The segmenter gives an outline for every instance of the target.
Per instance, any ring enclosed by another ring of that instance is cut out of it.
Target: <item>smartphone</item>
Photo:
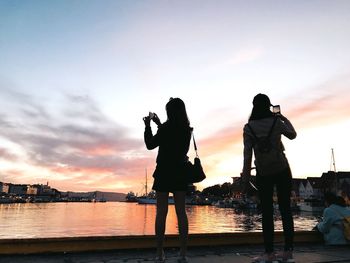
[[[149,118],[152,119],[154,118],[155,114],[151,112],[149,112]]]
[[[272,112],[276,114],[280,114],[281,113],[280,109],[280,105],[274,105],[276,106],[272,106]]]

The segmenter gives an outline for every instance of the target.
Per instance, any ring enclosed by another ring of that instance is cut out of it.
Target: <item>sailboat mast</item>
[[[331,150],[332,154],[331,159],[332,157],[332,163],[335,176],[335,193],[337,196],[338,190],[338,188],[337,175],[335,161],[334,149],[332,148]]]
[[[145,170],[145,178],[146,176],[145,180],[146,178],[145,189],[145,193],[147,197],[148,194],[148,189],[147,180],[148,182],[147,173],[147,167]]]
[[[331,149],[332,153],[332,163],[335,174],[336,173],[335,158],[334,153],[334,149],[333,148]]]

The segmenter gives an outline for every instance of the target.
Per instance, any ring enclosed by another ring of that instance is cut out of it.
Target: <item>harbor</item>
[[[0,262],[12,263],[59,263],[116,263],[129,262],[134,263],[153,262],[155,245],[154,228],[155,205],[141,205],[137,203],[119,202],[78,203],[39,203],[7,204],[0,205],[1,218],[0,222],[2,230],[0,242]],[[230,262],[236,262],[240,263],[251,262],[252,258],[260,254],[263,250],[261,227],[261,216],[252,210],[240,211],[233,208],[222,208],[215,206],[204,206],[193,205],[187,206],[190,228],[188,261],[197,263]],[[295,213],[294,218],[296,231],[295,236],[295,256],[296,262],[350,262],[349,247],[328,247],[323,245],[323,238],[319,233],[311,230],[317,220],[317,216],[312,213],[299,214]],[[167,230],[165,242],[167,262],[177,262],[178,244],[178,238],[174,206],[170,206],[169,210]],[[275,240],[277,249],[282,249],[282,228],[280,219],[278,214],[275,221],[276,229]]]
[[[99,236],[154,235],[154,226],[156,211],[156,205],[141,205],[137,203],[117,202],[69,202],[67,203],[39,203],[5,204],[0,205],[0,226],[2,230],[0,234],[0,239],[52,238]],[[261,231],[261,215],[255,210],[240,210],[232,208],[221,208],[214,206],[208,206],[188,205],[186,209],[189,222],[189,230],[191,234],[210,233],[216,233],[257,232]],[[319,214],[315,214],[307,212],[293,212],[295,227],[296,231],[309,231],[316,225]],[[174,206],[169,206],[166,234],[177,234],[176,214]],[[276,230],[282,230],[280,215],[276,212],[275,222]]]

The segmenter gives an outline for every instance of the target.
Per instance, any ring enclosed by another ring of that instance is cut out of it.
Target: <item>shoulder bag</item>
[[[194,135],[192,135],[193,143],[196,154],[196,158],[195,156],[194,161],[193,165],[191,161],[187,161],[185,165],[186,170],[187,182],[190,184],[197,183],[203,181],[206,177],[205,173],[201,164],[201,162],[198,155],[196,142],[195,141]]]

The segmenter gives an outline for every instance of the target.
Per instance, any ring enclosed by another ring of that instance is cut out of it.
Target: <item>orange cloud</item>
[[[312,90],[306,92],[302,95],[298,94],[285,100],[289,107],[286,115],[301,128],[315,127],[330,124],[348,119],[350,118],[350,109],[349,105],[350,101],[350,94],[349,90],[350,82],[350,76],[342,76],[340,77],[329,81]]]
[[[330,124],[350,118],[350,92],[348,91],[350,84],[350,76],[343,76],[330,81],[310,91],[305,91],[304,95],[297,94],[285,99],[285,103],[288,107],[288,111],[284,114],[300,129]],[[240,122],[236,122],[215,132],[208,137],[200,141],[201,149],[205,155],[212,155],[219,151],[224,151],[235,144],[242,143],[243,147],[243,127],[247,120],[243,120]]]
[[[115,152],[115,148],[113,146],[104,144],[100,144],[102,145],[96,145],[89,147],[88,146],[86,147],[82,146],[80,150],[84,153],[89,155],[100,156],[109,155],[114,153]]]
[[[304,129],[312,127],[321,127],[326,125],[330,125],[339,122],[350,119],[350,92],[347,90],[350,85],[350,76],[343,76],[330,81],[312,90],[305,91],[303,95],[297,94],[286,98],[282,106],[282,113],[286,115],[291,121],[299,134]],[[238,177],[241,163],[237,158],[243,160],[242,152],[243,150],[243,127],[247,119],[242,121],[233,123],[217,131],[206,138],[199,141],[200,149],[200,156],[203,160],[203,164],[209,177],[220,177],[219,171],[219,167],[229,159],[233,162],[235,160],[239,167],[234,168],[237,174],[231,174]],[[283,105],[286,105],[287,111],[283,112]]]
[[[226,127],[216,132],[212,135],[200,141],[201,149],[206,153],[214,153],[218,151],[218,150],[222,151],[222,150],[235,144],[241,141],[242,141],[243,129],[243,125],[240,126],[236,125],[231,125],[233,126]]]
[[[62,125],[48,115],[44,122],[38,124],[31,118],[24,118],[27,130],[22,129],[13,122],[13,126],[4,126],[0,132],[1,136],[23,147],[28,159],[24,160],[17,159],[9,150],[0,147],[0,157],[13,163],[14,167],[21,167],[22,162],[31,167],[40,171],[40,175],[30,174],[26,171],[18,169],[2,171],[1,180],[18,183],[45,183],[49,181],[52,186],[60,190],[88,191],[103,190],[126,192],[132,190],[138,192],[142,189],[145,179],[145,170],[147,170],[150,186],[152,181],[151,177],[155,166],[155,159],[156,151],[151,152],[146,150],[141,139],[127,138],[128,130],[110,121],[102,114],[98,110],[94,110],[91,117],[94,121],[99,120],[99,130],[93,129],[94,126],[79,125],[79,121],[84,120],[89,123],[85,113],[75,115],[77,121],[67,124],[63,121]],[[297,132],[310,127],[317,127],[348,119],[350,115],[350,94],[348,90],[350,83],[350,76],[345,76],[330,81],[312,90],[305,91],[302,96],[298,94],[288,97],[282,105],[282,111],[292,122],[296,126]],[[221,167],[230,157],[238,162],[237,158],[242,158],[243,138],[243,126],[247,120],[237,120],[220,129],[203,139],[198,140],[199,153],[209,178],[222,175],[217,174]],[[0,117],[4,124],[11,118],[4,115]],[[224,172],[231,170],[224,167]],[[283,111],[285,104],[287,111]]]

